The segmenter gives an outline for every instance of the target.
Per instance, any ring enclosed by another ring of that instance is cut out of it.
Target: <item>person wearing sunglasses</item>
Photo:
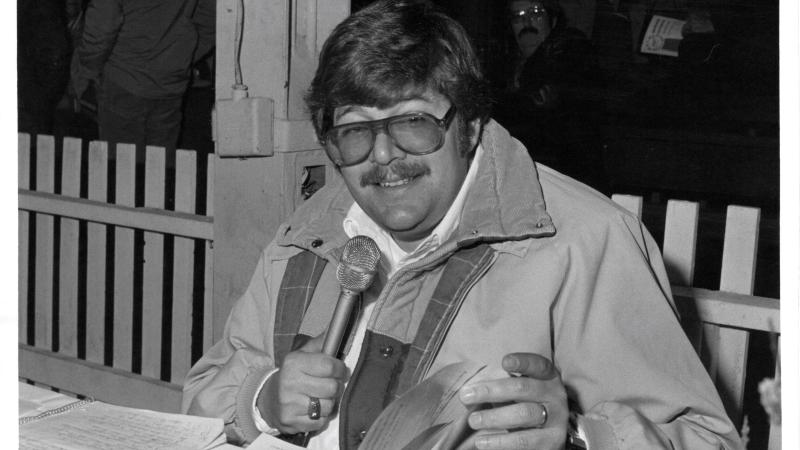
[[[540,1],[520,0],[509,0],[508,5],[508,14],[512,32],[517,43],[523,59],[530,57],[548,37],[558,23],[560,15],[560,9],[557,1],[553,0]]]
[[[507,0],[504,5],[508,25],[516,45],[516,52],[509,67],[505,89],[498,94],[493,117],[526,145],[534,160],[542,162],[603,192],[607,192],[608,185],[603,158],[605,111],[605,77],[593,45],[584,32],[569,24],[558,1],[554,0]]]
[[[457,362],[486,368],[454,394],[467,419],[464,438],[444,447],[450,449],[559,449],[569,447],[600,449],[742,449],[741,443],[702,364],[680,328],[657,244],[635,217],[595,191],[544,166],[534,166],[524,147],[488,116],[492,98],[466,31],[455,21],[423,1],[380,0],[344,19],[326,40],[306,100],[318,140],[339,173],[295,211],[263,253],[246,292],[235,304],[221,339],[191,369],[184,386],[184,412],[224,419],[230,441],[248,443],[265,433],[315,449],[356,449],[378,416],[393,400]],[[339,293],[336,272],[345,244],[358,235],[375,241],[381,256],[374,282],[365,291],[337,359],[321,350]]]

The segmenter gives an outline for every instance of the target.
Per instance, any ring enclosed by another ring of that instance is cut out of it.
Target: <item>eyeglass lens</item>
[[[334,146],[333,150],[340,155],[335,159],[339,165],[352,165],[363,161],[371,152],[375,142],[377,132],[383,130],[390,136],[394,144],[407,153],[416,154],[425,154],[437,150],[441,145],[446,128],[449,124],[448,117],[453,116],[449,110],[443,119],[443,123],[434,117],[424,113],[396,116],[376,121],[360,122],[339,126],[329,130],[328,146]]]
[[[542,5],[534,4],[524,9],[512,11],[511,16],[511,20],[514,22],[522,22],[535,19],[542,17],[547,13],[545,9]]]

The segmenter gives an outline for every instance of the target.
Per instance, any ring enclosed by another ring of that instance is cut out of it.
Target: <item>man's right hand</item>
[[[286,434],[314,431],[321,429],[328,423],[335,411],[335,407],[343,391],[343,387],[349,375],[345,364],[340,360],[322,353],[323,335],[311,340],[298,350],[287,354],[279,371],[271,376],[257,400],[257,407],[268,424]],[[309,417],[309,404],[311,397],[319,398],[321,417],[315,421]]]

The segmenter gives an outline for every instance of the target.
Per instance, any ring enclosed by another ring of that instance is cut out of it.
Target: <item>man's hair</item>
[[[351,15],[336,27],[323,46],[317,70],[305,99],[317,134],[320,140],[333,124],[333,112],[335,108],[347,105],[358,105],[384,108],[430,91],[444,96],[454,105],[463,121],[471,121],[477,118],[483,123],[488,116],[490,105],[489,87],[482,73],[478,59],[466,32],[460,24],[428,3],[410,0],[380,0]]]

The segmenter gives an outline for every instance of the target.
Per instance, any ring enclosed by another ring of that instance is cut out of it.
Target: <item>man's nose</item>
[[[384,130],[376,130],[375,140],[371,154],[370,159],[373,163],[384,165],[387,165],[395,159],[400,159],[404,158],[406,154],[403,150],[396,146],[390,135]]]
[[[539,21],[539,17],[533,14],[527,14],[524,16],[525,24],[528,25],[534,25],[538,23]]]

